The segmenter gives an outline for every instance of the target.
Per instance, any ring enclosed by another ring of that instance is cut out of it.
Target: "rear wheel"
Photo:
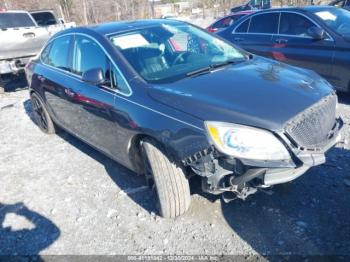
[[[184,172],[183,169],[170,160],[162,149],[153,141],[149,139],[145,139],[142,143],[143,155],[145,166],[145,171],[146,177],[155,190],[156,191],[157,205],[160,215],[166,218],[174,218],[181,215],[187,211],[189,207],[191,199],[190,198],[190,193],[189,184]]]
[[[0,75],[0,94],[6,93],[5,92],[5,84],[2,80]]]
[[[54,134],[55,132],[55,126],[49,114],[46,109],[44,104],[42,100],[37,94],[33,93],[32,95],[31,93],[31,100],[33,111],[34,119],[36,123],[43,132],[47,134]]]

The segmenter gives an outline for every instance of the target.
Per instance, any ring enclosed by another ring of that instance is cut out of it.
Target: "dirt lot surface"
[[[155,206],[150,191],[145,185],[143,178],[129,171],[68,134],[64,133],[49,136],[42,133],[32,121],[32,109],[27,90],[0,94],[0,254],[150,254],[154,255],[171,254],[237,254],[249,256],[258,254],[262,256],[279,254],[318,255],[350,255],[350,144],[340,144],[328,153],[328,160],[326,164],[312,169],[303,176],[290,184],[276,187],[267,192],[260,192],[244,201],[237,201],[225,204],[217,198],[202,194],[197,180],[192,181],[192,204],[190,210],[183,216],[174,220],[162,219],[154,214]],[[340,99],[339,111],[345,122],[343,136],[350,140],[350,96],[342,95]]]

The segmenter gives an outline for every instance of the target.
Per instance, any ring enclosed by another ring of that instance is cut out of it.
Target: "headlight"
[[[246,126],[220,122],[214,122],[206,121],[205,125],[210,138],[219,151],[228,155],[238,158],[256,160],[285,160],[290,159],[290,155],[284,145],[270,132],[260,129]]]

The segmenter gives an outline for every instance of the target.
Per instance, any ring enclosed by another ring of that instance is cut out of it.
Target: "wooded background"
[[[174,4],[180,1],[178,0],[106,0],[0,0],[0,8],[11,9],[29,10],[44,9],[52,9],[56,12],[57,16],[63,18],[68,22],[73,21],[79,24],[91,24],[119,20],[132,19],[151,18],[154,13],[154,6],[158,4]],[[245,3],[249,0],[187,0],[190,2],[191,8],[201,8],[207,12],[212,10],[216,14],[227,14],[231,7]],[[273,6],[298,5],[296,6],[310,4],[310,0],[273,0]]]

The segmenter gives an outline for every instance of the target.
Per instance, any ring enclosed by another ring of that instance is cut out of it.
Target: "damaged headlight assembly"
[[[219,152],[240,159],[268,161],[289,160],[291,157],[287,149],[277,137],[271,132],[261,129],[242,125],[220,122],[206,121],[205,124],[208,135],[209,138]]]

